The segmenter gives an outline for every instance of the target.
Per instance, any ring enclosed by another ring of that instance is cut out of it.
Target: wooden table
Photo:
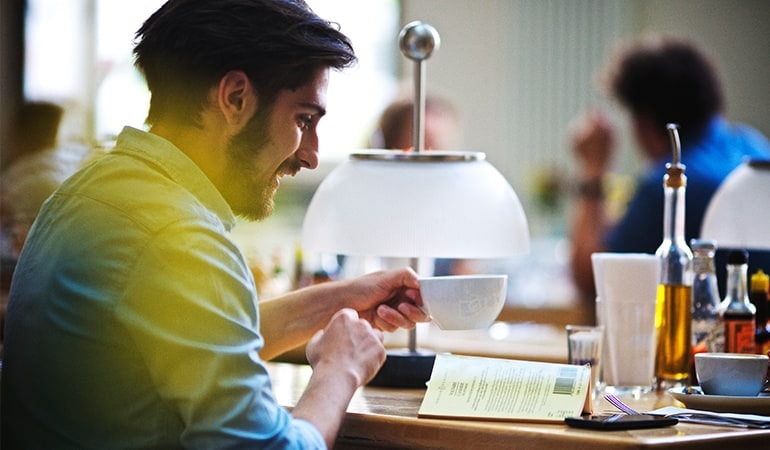
[[[731,449],[770,448],[770,430],[748,430],[738,428],[682,423],[672,427],[654,429],[605,432],[577,429],[561,424],[422,419],[416,416],[424,394],[422,389],[377,388],[368,386],[359,389],[350,404],[335,449],[385,448],[390,449],[512,449],[556,449],[561,450],[586,449]],[[284,363],[268,363],[278,401],[289,409],[295,405],[306,385],[311,373],[309,366]],[[639,400],[627,399],[630,405],[642,411],[677,403],[666,393],[653,393]],[[602,400],[595,405],[595,411],[616,412],[609,404]]]

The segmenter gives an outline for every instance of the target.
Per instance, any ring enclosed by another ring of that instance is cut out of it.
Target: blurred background
[[[485,262],[484,270],[510,273],[509,305],[541,312],[569,310],[575,299],[567,269],[569,194],[575,168],[566,137],[570,123],[585,107],[603,107],[623,130],[627,118],[598,89],[596,76],[611,51],[623,40],[651,33],[664,33],[693,39],[713,57],[722,75],[727,101],[727,119],[748,123],[770,136],[770,51],[770,2],[761,0],[312,0],[308,3],[324,18],[338,23],[354,42],[360,62],[355,68],[333,76],[329,92],[329,113],[320,126],[321,168],[282,182],[275,215],[262,223],[237,226],[234,235],[253,264],[264,297],[281,292],[308,274],[333,271],[337,260],[329,255],[303,255],[297,245],[305,208],[320,180],[352,150],[367,147],[382,109],[411,84],[412,64],[398,52],[398,33],[406,23],[418,19],[433,25],[441,35],[441,48],[426,62],[427,90],[451,101],[459,113],[460,149],[485,152],[488,160],[500,170],[518,193],[529,219],[533,246],[531,255],[511,260]],[[142,79],[132,66],[131,46],[134,32],[163,0],[1,0],[0,15],[0,170],[13,152],[10,136],[13,120],[24,100],[46,100],[64,105],[66,112],[59,139],[107,148],[124,124],[142,128],[149,97]],[[620,156],[615,162],[614,198],[620,206],[627,186],[642,169],[637,153],[627,148],[631,142],[621,142]]]

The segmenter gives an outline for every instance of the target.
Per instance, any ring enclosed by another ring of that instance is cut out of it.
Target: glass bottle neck
[[[666,186],[664,188],[664,200],[665,198],[664,211],[663,236],[664,240],[674,241],[686,245],[684,238],[685,214],[685,186],[675,188]]]
[[[748,266],[745,264],[727,264],[726,294],[726,301],[731,309],[737,307],[743,310],[750,310],[754,313],[755,309],[749,300],[747,293],[747,276]]]
[[[663,240],[655,254],[661,259],[661,264],[659,284],[673,286],[678,285],[691,286],[693,278],[692,265],[692,253],[685,240],[684,233],[685,187],[683,183],[673,187],[664,181],[664,192],[665,198],[663,232]]]

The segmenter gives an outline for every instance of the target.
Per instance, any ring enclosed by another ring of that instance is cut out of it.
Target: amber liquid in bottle
[[[681,285],[659,285],[656,310],[656,328],[659,330],[656,357],[657,376],[665,380],[686,380],[690,375],[691,329],[691,286]]]

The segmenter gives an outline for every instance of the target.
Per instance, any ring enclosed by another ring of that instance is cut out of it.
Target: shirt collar
[[[208,209],[218,216],[229,232],[235,225],[236,220],[231,208],[210,180],[198,166],[183,152],[169,141],[157,135],[126,126],[118,137],[115,150],[132,156],[146,160],[161,168],[174,181],[187,189]]]
[[[685,157],[690,153],[691,149],[704,147],[704,143],[712,141],[725,132],[728,126],[728,122],[720,115],[714,115],[707,123],[700,132],[688,137],[682,137],[681,142],[681,148],[683,163],[686,165]],[[671,161],[672,157],[670,153],[655,160],[651,165],[657,167],[661,170],[665,170],[665,164]]]
[[[701,130],[697,133],[687,137],[683,137],[682,146],[682,151],[683,153],[694,147],[696,148],[702,146],[704,142],[712,141],[718,136],[724,133],[727,129],[728,125],[725,119],[719,115],[716,115],[711,118]]]

